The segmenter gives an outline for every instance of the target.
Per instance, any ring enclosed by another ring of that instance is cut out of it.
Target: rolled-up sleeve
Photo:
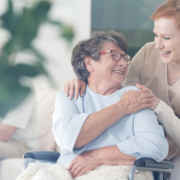
[[[149,109],[145,109],[135,113],[134,118],[134,135],[128,139],[122,142],[117,145],[120,150],[124,153],[138,158],[149,157],[147,158],[152,158],[158,162],[163,160],[167,156],[168,152],[168,142],[164,135],[163,128],[158,124],[157,119],[153,111],[147,110]]]
[[[79,148],[81,149],[74,150],[74,146],[78,136],[80,132],[83,125],[87,118],[90,114],[86,113],[80,113],[80,112],[77,106],[74,102],[73,100],[69,100],[69,98],[65,96],[65,95],[61,89],[56,98],[55,106],[55,110],[53,116],[53,125],[52,129],[55,139],[56,142],[61,149],[64,149],[72,153],[76,153],[77,152],[78,154],[82,152],[85,147]]]

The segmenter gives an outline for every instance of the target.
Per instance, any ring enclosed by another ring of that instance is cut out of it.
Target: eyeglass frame
[[[104,51],[99,53],[99,55],[107,54],[107,53],[111,53],[113,59],[116,61],[119,61],[121,59],[121,57],[123,57],[123,59],[125,60],[128,66],[130,65],[132,59],[131,58],[128,54],[123,54],[123,55],[118,50],[108,50],[108,51]],[[114,59],[112,53],[113,51],[116,51],[119,52],[120,55],[120,58],[118,60]],[[125,55],[129,56],[129,58],[130,58],[128,62],[124,57]],[[129,62],[129,63],[128,63]]]

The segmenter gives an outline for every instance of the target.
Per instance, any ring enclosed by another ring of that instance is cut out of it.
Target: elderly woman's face
[[[101,53],[99,61],[97,62],[94,61],[94,77],[98,79],[97,80],[106,82],[112,84],[112,86],[120,86],[123,82],[125,78],[126,73],[128,68],[127,63],[122,56],[121,56],[120,60],[117,61],[113,59],[111,52],[106,53],[102,54]],[[124,56],[125,52],[121,50],[118,46],[113,43],[107,42],[105,42],[101,50],[101,52],[103,52],[111,50],[115,50],[119,51],[120,54]]]
[[[180,60],[180,30],[175,27],[174,20],[173,18],[169,19],[165,18],[161,18],[157,20],[155,20],[154,25],[154,29],[153,31],[155,35],[155,39],[154,40],[155,44],[155,48],[159,50],[161,55],[161,59],[163,63],[167,64],[175,62]]]

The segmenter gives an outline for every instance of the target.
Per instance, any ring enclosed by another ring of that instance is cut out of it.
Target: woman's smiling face
[[[166,18],[161,18],[157,20],[155,20],[154,25],[154,29],[153,31],[155,35],[154,41],[155,43],[155,48],[160,50],[161,55],[161,59],[163,63],[167,64],[172,63],[178,61],[180,61],[180,30],[179,30],[175,27],[174,20],[173,18],[168,19]]]
[[[100,57],[99,61],[96,62],[95,60],[93,63],[94,71],[94,75],[93,77],[98,79],[99,83],[101,81],[103,81],[109,84],[112,84],[112,86],[121,86],[125,78],[126,73],[128,68],[127,63],[123,58],[121,55],[121,59],[117,61],[113,59],[113,58],[110,52],[109,53],[100,55]],[[123,56],[125,53],[125,52],[121,50],[118,46],[113,43],[109,42],[105,42],[101,50],[101,52],[112,50],[116,50],[120,52]]]

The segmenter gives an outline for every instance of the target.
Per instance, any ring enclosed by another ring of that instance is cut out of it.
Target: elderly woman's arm
[[[99,111],[91,114],[87,113],[83,113],[83,106],[78,109],[75,103],[67,98],[61,90],[57,96],[55,108],[55,112],[53,116],[54,121],[53,122],[53,131],[55,139],[58,145],[63,148],[72,152],[74,148],[77,149],[82,147],[92,141],[97,137],[105,130],[110,126],[118,121],[122,117],[127,114],[130,114],[140,110],[141,109],[145,108],[144,104],[139,104],[139,100],[137,103],[137,97],[144,91],[129,91],[125,93],[117,103]],[[74,142],[69,144],[69,141]],[[81,113],[80,109],[82,109]]]
[[[103,148],[83,153],[77,157],[73,160],[69,167],[70,172],[73,177],[79,176],[92,169],[93,169],[102,164],[111,165],[132,165],[136,158],[141,158],[143,157],[152,158],[158,161],[162,160],[167,156],[168,150],[168,143],[164,136],[163,130],[161,126],[157,122],[156,118],[153,112],[146,109],[139,112],[135,113],[134,122],[134,135],[114,146],[105,147]]]
[[[109,146],[103,148],[85,152],[76,157],[71,163],[68,168],[73,178],[79,176],[83,175],[84,173],[93,169],[99,166],[100,165],[133,165],[133,164],[136,159],[136,158],[125,154],[121,152],[117,146]]]
[[[97,137],[106,129],[110,126],[115,123],[121,118],[125,115],[130,114],[132,114],[142,109],[147,108],[154,98],[151,93],[149,93],[149,90],[145,90],[137,91],[130,90],[123,94],[121,98],[117,103],[102,110],[89,115],[87,119],[82,127],[75,144],[75,148],[79,148],[87,144],[92,141]],[[144,95],[145,96],[149,96],[145,94],[149,94],[150,94],[149,98],[145,98],[145,100],[143,100]]]

